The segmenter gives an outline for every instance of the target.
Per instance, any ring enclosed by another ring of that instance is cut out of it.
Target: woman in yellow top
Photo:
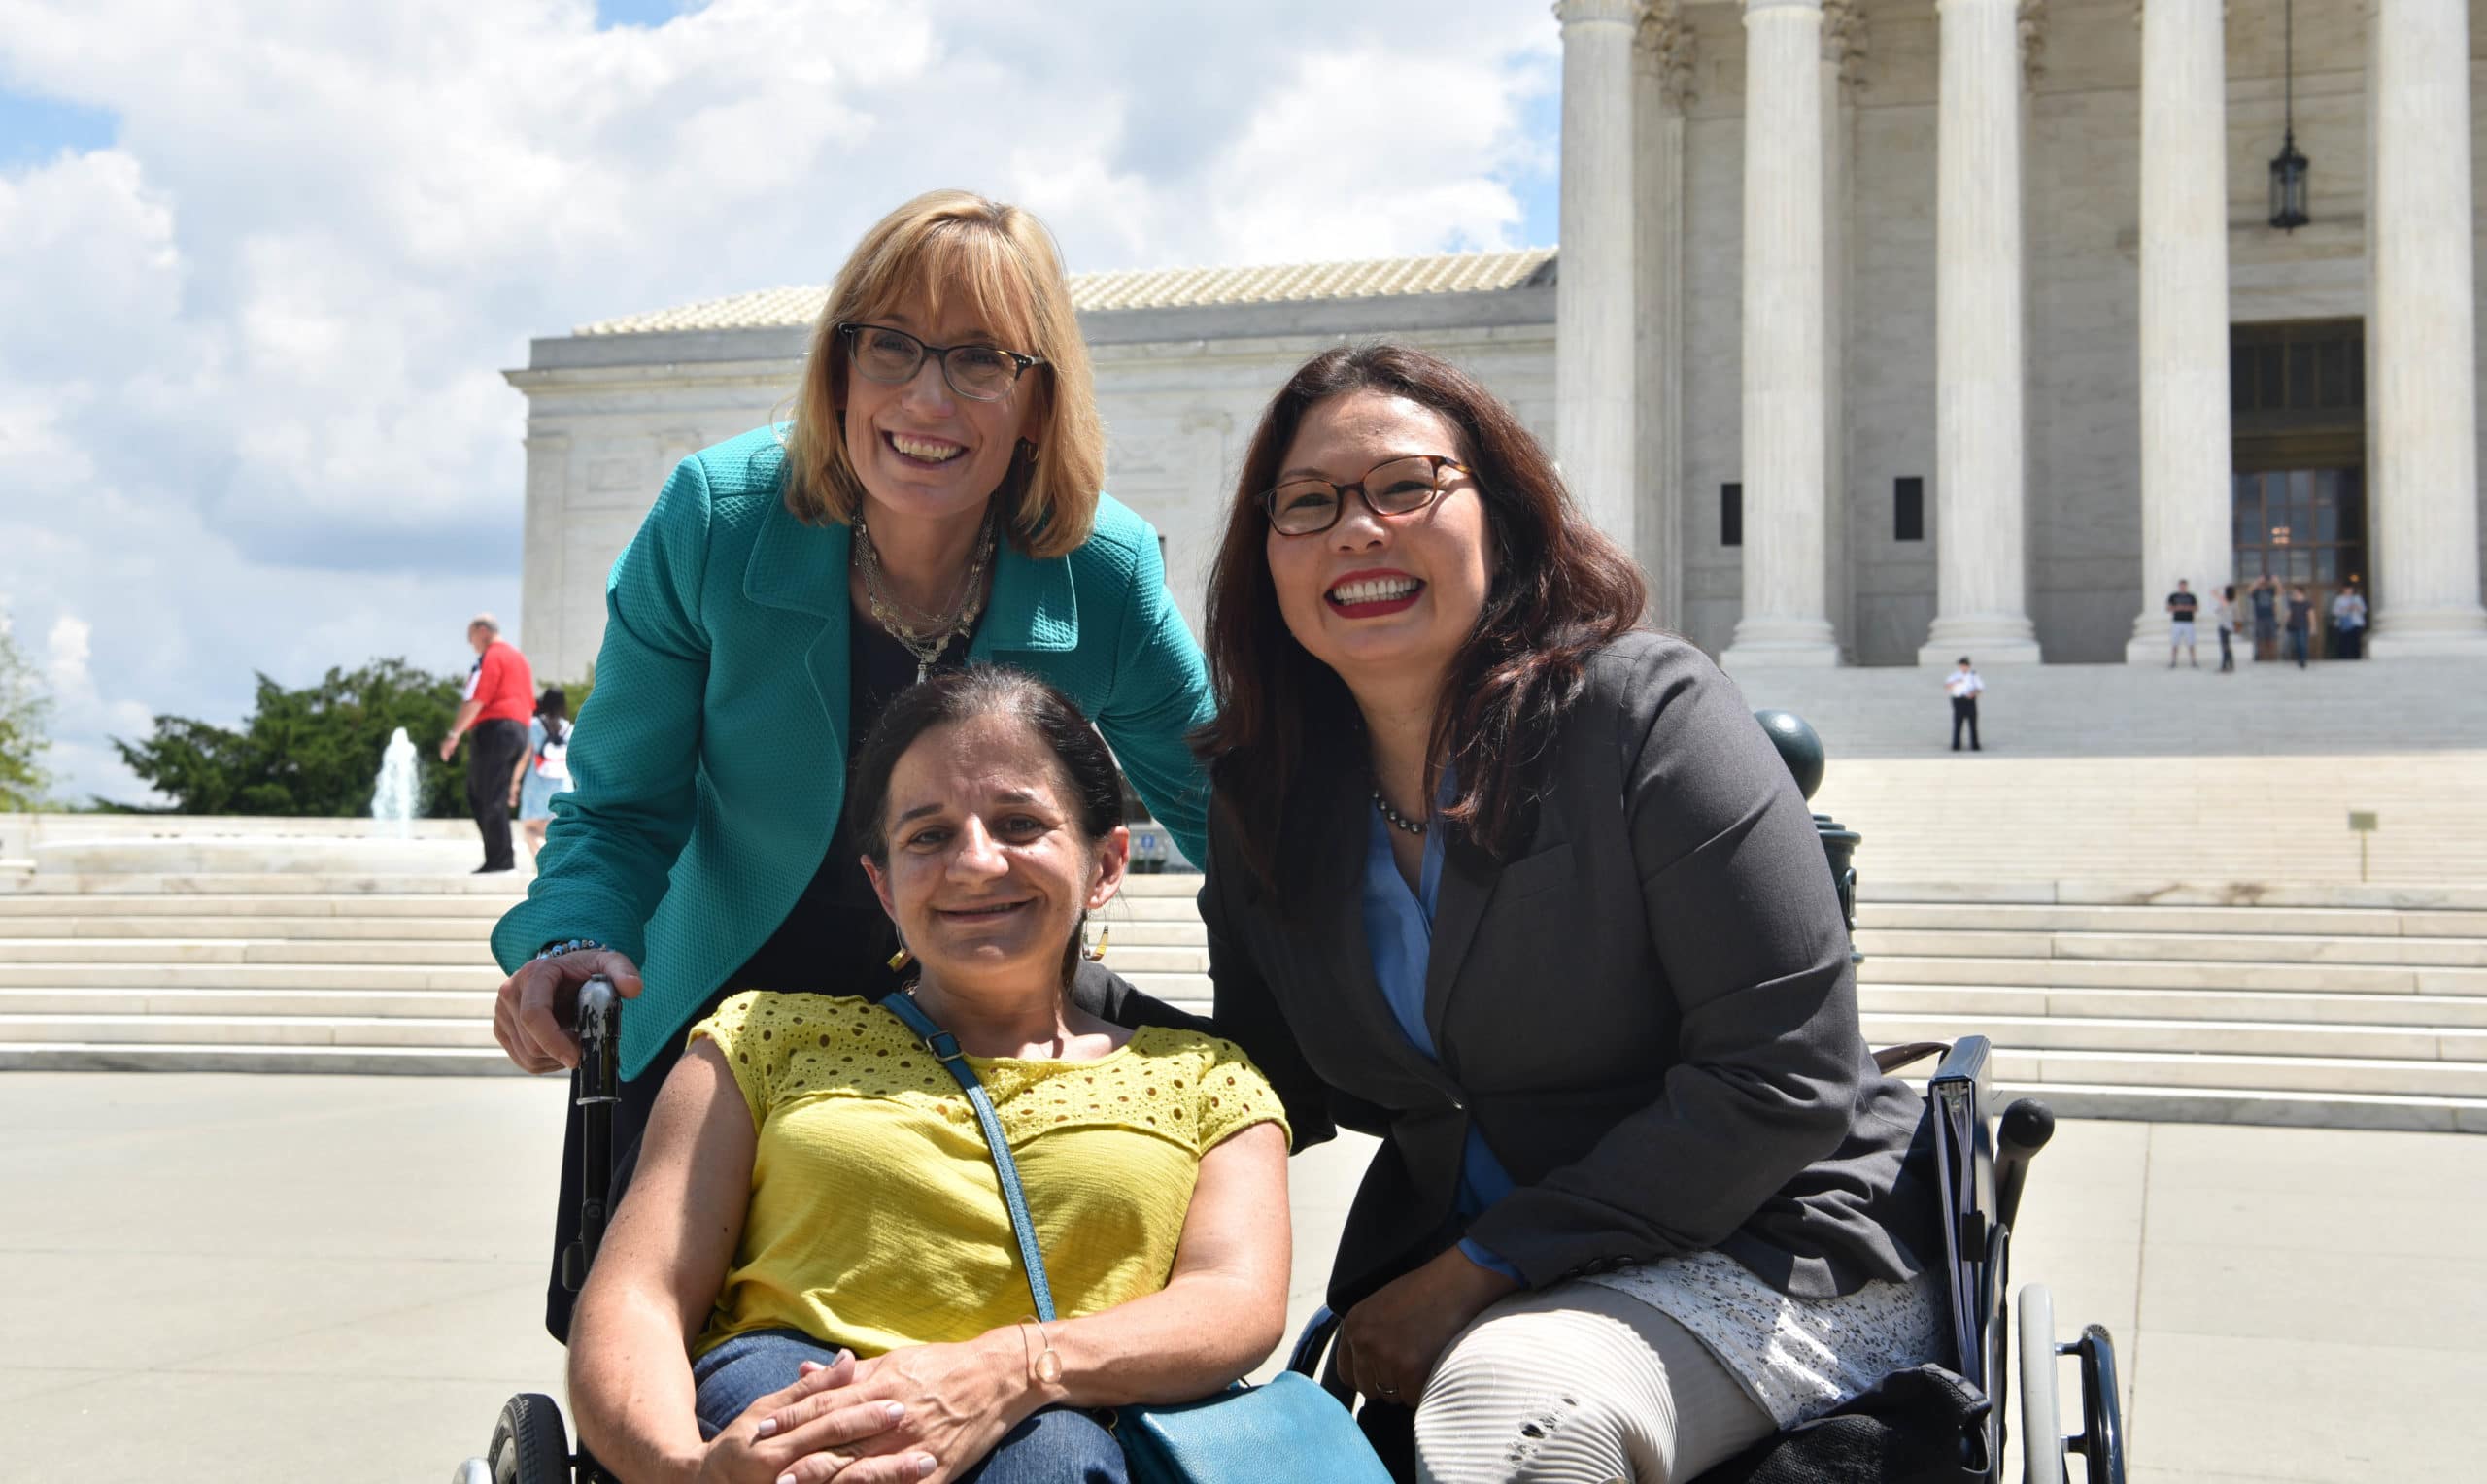
[[[1262,1076],[1232,1044],[1187,1030],[1123,1029],[1075,1008],[1066,989],[1083,949],[1084,918],[1115,895],[1128,859],[1119,780],[1105,745],[1066,696],[1025,673],[982,665],[919,684],[893,699],[860,759],[849,803],[871,886],[922,968],[909,993],[962,1045],[989,1092],[1019,1167],[1061,1319],[1038,1326],[997,1177],[975,1116],[953,1079],[893,1013],[861,997],[738,994],[699,1025],[658,1097],[638,1171],[579,1301],[570,1346],[570,1391],[583,1440],[609,1468],[631,1480],[1038,1481],[1123,1480],[1119,1447],[1081,1408],[1195,1400],[1241,1376],[1280,1338],[1289,1261],[1283,1115]]]

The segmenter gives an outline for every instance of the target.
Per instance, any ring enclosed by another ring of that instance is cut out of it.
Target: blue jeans
[[[1007,1433],[987,1457],[959,1476],[960,1484],[1129,1484],[1121,1449],[1110,1433],[1084,1412],[1051,1406],[1038,1412]],[[838,1350],[797,1331],[775,1330],[734,1335],[695,1361],[696,1411],[703,1439],[714,1436],[762,1398],[796,1382],[801,1362],[833,1363]]]

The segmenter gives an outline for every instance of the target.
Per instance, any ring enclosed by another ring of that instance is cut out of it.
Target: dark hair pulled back
[[[886,869],[890,852],[888,818],[891,783],[899,761],[925,733],[940,726],[1000,716],[1023,724],[1042,741],[1058,765],[1069,790],[1067,798],[1083,839],[1094,843],[1124,822],[1122,781],[1108,748],[1076,704],[1057,689],[1028,672],[1005,666],[979,664],[933,677],[902,692],[886,706],[860,752],[846,799],[847,819],[857,843],[874,863]],[[1064,953],[1065,983],[1076,966],[1082,935],[1076,925]]]

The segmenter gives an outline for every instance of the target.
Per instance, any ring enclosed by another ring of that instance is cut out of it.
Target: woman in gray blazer
[[[1383,1454],[1425,1480],[1680,1480],[1941,1351],[1930,1197],[1909,1154],[1923,1108],[1912,1091],[1877,1071],[1860,1032],[1844,924],[1807,807],[1734,687],[1689,643],[1640,629],[1645,587],[1627,556],[1581,518],[1547,455],[1510,411],[1464,372],[1423,352],[1383,344],[1333,350],[1304,365],[1269,408],[1248,450],[1210,586],[1208,648],[1221,713],[1199,742],[1216,787],[1204,905],[1221,1031],[1241,1040],[1285,1096],[1300,1147],[1345,1125],[1383,1139],[1348,1216],[1330,1282],[1345,1367]]]

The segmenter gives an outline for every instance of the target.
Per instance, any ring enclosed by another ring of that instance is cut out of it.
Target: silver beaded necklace
[[[862,514],[855,517],[855,554],[864,577],[868,605],[874,620],[890,637],[918,661],[917,683],[921,683],[947,647],[971,629],[984,602],[983,574],[996,551],[997,534],[992,514],[988,510],[971,561],[944,613],[931,616],[913,609],[892,590]]]

